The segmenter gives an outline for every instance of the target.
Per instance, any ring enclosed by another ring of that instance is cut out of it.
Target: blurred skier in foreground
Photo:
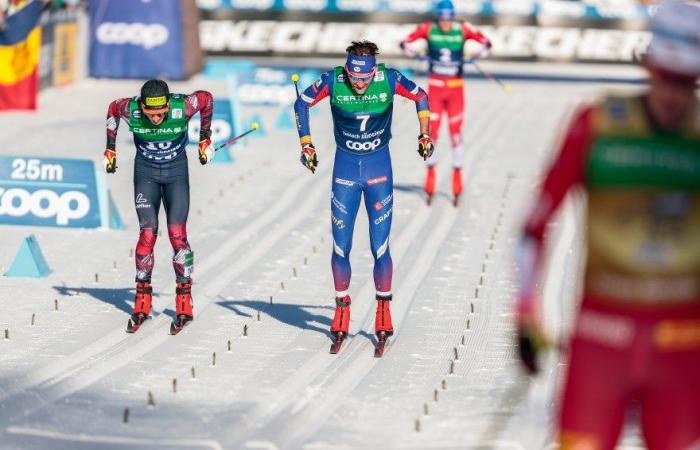
[[[473,40],[482,45],[480,49],[467,63],[488,56],[492,44],[482,33],[466,22],[455,21],[455,8],[450,0],[440,0],[435,7],[435,21],[421,23],[400,45],[407,57],[415,58],[419,55],[410,44],[418,40],[427,40],[429,64],[428,95],[430,100],[431,138],[435,144],[439,136],[441,120],[444,112],[447,114],[449,131],[452,147],[453,174],[452,179],[452,190],[455,206],[463,189],[462,182],[463,147],[462,128],[465,107],[463,69],[465,62],[464,48],[467,40]],[[436,155],[426,160],[427,172],[424,187],[430,205],[435,190],[435,166],[437,159]]]
[[[154,263],[153,251],[158,233],[158,214],[162,200],[166,211],[168,234],[174,251],[173,262],[176,279],[176,317],[171,327],[171,333],[175,334],[193,318],[191,290],[193,267],[193,253],[187,240],[186,223],[189,210],[189,184],[188,163],[185,151],[188,139],[188,121],[199,111],[201,119],[199,157],[201,165],[213,159],[214,151],[211,146],[210,131],[213,103],[212,95],[206,91],[197,91],[189,95],[171,94],[165,81],[153,79],[146,82],[141,89],[140,96],[118,99],[109,104],[107,116],[107,148],[104,153],[103,163],[106,173],[116,172],[116,139],[120,119],[124,118],[133,134],[136,150],[134,165],[134,202],[139,221],[139,237],[135,253],[136,275],[136,294],[133,312],[127,327],[127,332],[135,332],[150,315],[152,296],[151,276]]]
[[[355,221],[362,194],[369,219],[371,248],[375,260],[374,277],[377,304],[375,329],[379,342],[375,356],[381,356],[386,338],[392,335],[393,329],[390,312],[392,274],[393,270],[389,247],[389,239],[393,207],[393,185],[392,168],[389,150],[394,96],[399,95],[415,101],[420,127],[418,142],[418,154],[425,159],[433,153],[433,147],[429,134],[429,107],[426,93],[399,72],[376,62],[377,46],[370,41],[354,42],[347,49],[348,54],[345,65],[326,72],[300,95],[294,105],[302,150],[301,163],[314,173],[318,163],[309,128],[309,109],[326,97],[330,97],[336,145],[331,198],[333,243],[332,268],[336,293],[336,309],[331,329],[336,341],[330,351],[336,354],[349,328],[351,298],[348,291],[351,277],[350,254]]]
[[[694,91],[700,71],[700,7],[674,0],[661,4],[650,24],[652,39],[643,61],[650,78],[647,92],[625,96],[607,96],[580,109],[573,119],[528,220],[519,251],[519,294],[517,300],[517,322],[521,360],[530,372],[538,371],[537,354],[543,341],[535,298],[538,276],[542,263],[542,245],[547,223],[571,187],[584,190],[587,195],[586,241],[587,251],[583,296],[571,336],[569,362],[560,414],[559,431],[560,449],[612,450],[620,436],[628,409],[634,399],[641,407],[641,432],[649,449],[678,450],[700,447],[700,107]]]

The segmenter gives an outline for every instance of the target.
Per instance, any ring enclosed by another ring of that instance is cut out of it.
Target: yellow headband
[[[166,104],[167,102],[167,97],[165,96],[160,96],[158,97],[146,97],[144,103],[147,106],[162,106]]]

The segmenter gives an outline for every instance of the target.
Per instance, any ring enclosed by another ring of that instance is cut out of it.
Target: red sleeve
[[[116,140],[119,124],[121,117],[128,121],[129,115],[129,106],[130,98],[124,98],[115,100],[109,104],[106,122],[107,140],[106,148],[108,149],[115,150]]]
[[[198,90],[186,97],[185,102],[185,111],[186,119],[188,120],[198,112],[200,112],[200,140],[202,140],[210,137],[211,133],[210,129],[213,112],[213,96],[209,91]]]
[[[465,41],[470,40],[474,40],[487,46],[491,48],[491,43],[489,39],[482,33],[467,22],[463,22],[462,25],[463,36]]]
[[[577,185],[583,184],[585,175],[585,167],[592,137],[592,126],[593,108],[589,106],[581,109],[575,116],[568,129],[558,154],[547,174],[536,203],[529,216],[526,227],[527,234],[542,242],[546,226],[551,217],[561,203],[569,189]]]
[[[412,33],[408,34],[408,37],[403,41],[407,43],[413,42],[419,39],[427,39],[429,35],[431,24],[430,22],[421,23]]]

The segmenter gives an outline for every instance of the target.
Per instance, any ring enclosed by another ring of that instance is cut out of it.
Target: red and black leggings
[[[161,164],[150,162],[137,155],[134,168],[134,202],[139,222],[140,232],[135,254],[136,274],[136,281],[150,281],[154,263],[153,251],[158,233],[158,216],[162,199],[166,213],[169,238],[174,251],[173,264],[177,282],[191,282],[190,277],[186,276],[183,262],[183,253],[191,251],[187,238],[186,225],[189,209],[189,180],[187,160],[184,154],[174,161]]]

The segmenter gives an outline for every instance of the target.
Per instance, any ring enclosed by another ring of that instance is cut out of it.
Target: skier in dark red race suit
[[[569,127],[557,156],[546,177],[538,199],[530,215],[519,250],[517,318],[519,354],[527,370],[537,372],[537,356],[542,336],[535,299],[535,286],[541,264],[543,236],[548,222],[566,194],[573,187],[584,191],[587,197],[586,237],[587,251],[582,301],[572,331],[566,381],[560,413],[559,431],[560,449],[612,450],[619,439],[630,403],[636,400],[641,408],[641,432],[650,450],[687,450],[700,448],[700,104],[694,92],[700,69],[700,7],[675,0],[661,4],[649,23],[653,38],[642,61],[650,76],[648,91],[639,94],[607,96],[579,110]]]
[[[468,23],[454,20],[455,10],[450,0],[443,0],[438,2],[435,8],[436,21],[421,23],[400,45],[407,56],[413,58],[418,55],[409,43],[422,39],[427,41],[429,64],[428,93],[430,106],[431,130],[430,136],[435,145],[439,136],[441,120],[444,112],[447,113],[449,133],[451,138],[453,167],[452,190],[456,205],[457,199],[462,192],[462,177],[463,151],[462,128],[464,113],[464,81],[463,77],[464,49],[466,41],[473,40],[483,45],[481,50],[467,62],[471,62],[487,56],[492,43],[480,32]],[[435,165],[437,161],[437,152],[426,161],[427,171],[424,187],[429,203],[435,191]]]
[[[150,314],[152,297],[151,276],[154,263],[153,250],[158,232],[158,213],[162,199],[166,211],[168,234],[174,251],[173,262],[176,279],[176,318],[170,331],[177,332],[193,318],[191,291],[193,267],[193,253],[187,240],[186,225],[189,208],[189,185],[188,164],[185,152],[188,139],[188,121],[199,111],[201,119],[199,156],[200,164],[205,164],[213,158],[214,152],[211,146],[210,130],[213,107],[212,95],[206,91],[197,91],[190,95],[171,94],[165,80],[149,80],[142,86],[140,96],[115,100],[109,104],[107,119],[107,148],[104,153],[103,165],[107,173],[114,173],[117,169],[115,144],[120,119],[124,118],[133,134],[137,151],[134,163],[134,201],[139,221],[140,233],[135,253],[136,275],[136,293],[134,309],[126,331],[135,332]]]

